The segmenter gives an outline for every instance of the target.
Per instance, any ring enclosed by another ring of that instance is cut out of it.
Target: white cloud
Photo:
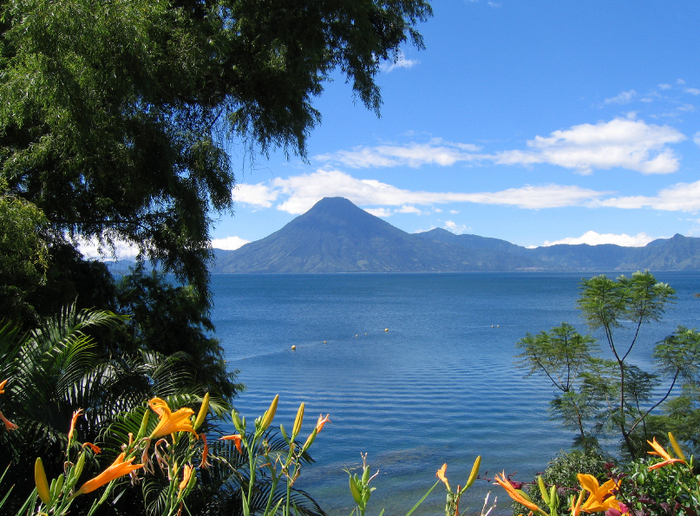
[[[695,144],[700,146],[700,130],[693,135],[693,140]]]
[[[571,237],[551,242],[546,240],[543,246],[551,246],[561,244],[575,245],[584,244],[592,245],[613,244],[626,247],[642,247],[646,245],[654,239],[645,233],[638,233],[637,235],[617,234],[600,234],[594,231],[589,231],[580,237],[576,238]]]
[[[658,85],[660,90],[667,90],[672,88],[673,87],[669,84],[663,83]]]
[[[685,90],[684,91],[693,95],[700,95],[700,89],[694,88],[685,88]]]
[[[548,137],[538,136],[527,142],[528,150],[507,150],[489,154],[476,154],[482,149],[475,145],[450,142],[437,138],[426,143],[388,144],[343,150],[334,153],[315,156],[316,160],[332,164],[340,164],[353,168],[371,168],[404,166],[417,167],[428,165],[451,166],[460,162],[473,162],[490,161],[500,165],[520,165],[551,164],[574,170],[579,173],[588,174],[595,169],[625,168],[647,174],[663,174],[675,172],[679,167],[679,159],[669,145],[683,141],[687,138],[673,127],[650,124],[634,119],[637,113],[631,112],[624,118],[617,118],[607,122],[577,125],[565,130],[554,131]]]
[[[441,139],[432,139],[429,143],[422,144],[413,142],[405,145],[380,145],[372,147],[359,147],[348,151],[342,150],[335,153],[315,156],[316,160],[329,163],[337,163],[354,168],[370,168],[404,166],[417,167],[428,164],[434,164],[444,166],[449,166],[461,161],[473,161],[479,157],[472,153],[481,149],[477,145],[447,142]]]
[[[656,196],[636,196],[612,198],[599,201],[595,204],[602,206],[630,209],[650,208],[658,210],[669,211],[681,211],[694,213],[700,211],[700,181],[692,183],[678,183],[667,188],[660,190]]]
[[[405,205],[400,208],[396,210],[395,209],[395,213],[404,213],[420,215],[423,214],[421,210],[413,206],[412,206]]]
[[[542,163],[552,164],[575,170],[580,173],[588,174],[594,169],[607,169],[618,167],[638,171],[644,174],[662,174],[675,172],[679,165],[678,159],[674,153],[667,145],[685,140],[686,136],[670,126],[660,126],[634,120],[617,118],[609,122],[600,122],[596,124],[581,124],[566,130],[553,131],[549,137],[538,136],[527,142],[531,150],[526,151],[516,150],[497,153],[495,157],[496,164],[519,164],[528,165]]]
[[[250,242],[250,241],[241,238],[236,236],[230,236],[225,238],[215,239],[212,240],[212,247],[217,249],[228,250],[235,250]]]
[[[277,195],[275,191],[270,189],[262,183],[252,184],[241,183],[236,185],[232,191],[232,198],[234,202],[238,203],[267,208],[271,207],[273,203],[277,198]]]
[[[259,197],[265,199],[274,198],[282,202],[275,207],[279,210],[294,214],[304,213],[323,197],[346,197],[358,206],[387,206],[428,205],[452,203],[474,203],[511,206],[532,209],[587,205],[605,196],[607,192],[599,192],[575,186],[549,185],[527,186],[494,192],[463,193],[455,192],[434,192],[405,190],[373,179],[357,179],[343,172],[335,170],[319,170],[310,174],[273,179],[270,185],[255,185],[268,191]]]
[[[78,250],[87,258],[112,260],[113,259],[133,259],[139,254],[139,250],[137,246],[132,243],[127,242],[123,240],[114,240],[114,252],[108,247],[100,244],[97,239],[91,238],[77,237]]]
[[[463,234],[468,229],[466,225],[459,225],[452,221],[445,221],[444,229],[456,234]]]
[[[682,79],[678,78],[680,79],[677,79],[676,84],[682,85],[686,84],[686,81]]]
[[[386,218],[390,217],[393,213],[391,210],[384,208],[369,208],[365,209],[365,211],[370,214],[381,218]]]
[[[380,65],[380,69],[385,72],[389,73],[398,68],[403,68],[407,69],[413,67],[420,62],[416,60],[408,60],[401,54],[395,62],[387,61],[383,61]]]
[[[637,96],[637,92],[634,90],[629,90],[631,91],[621,92],[616,96],[612,98],[605,99],[604,103],[607,104],[612,103],[621,104],[625,104],[630,102]]]

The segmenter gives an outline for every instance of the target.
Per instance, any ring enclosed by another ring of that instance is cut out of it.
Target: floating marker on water
[[[389,331],[388,328],[385,328],[385,332],[388,332]]]
[[[323,341],[324,344],[328,343],[326,342],[328,341]]]
[[[295,351],[296,350],[296,346],[294,345],[292,345],[291,348],[291,350]]]

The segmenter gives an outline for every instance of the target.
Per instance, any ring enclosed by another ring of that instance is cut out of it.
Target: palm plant
[[[77,430],[85,441],[95,442],[100,440],[100,432],[111,425],[119,414],[133,410],[151,397],[196,392],[184,353],[166,357],[156,352],[138,352],[132,356],[116,357],[102,354],[93,335],[95,332],[113,330],[120,326],[125,317],[103,310],[77,310],[74,304],[30,332],[22,334],[11,323],[0,324],[0,347],[3,351],[0,361],[0,379],[10,379],[1,400],[3,413],[20,428],[16,431],[0,432],[0,467],[8,465],[16,486],[12,499],[20,503],[33,488],[33,465],[35,457],[42,456],[50,477],[60,474],[72,412],[82,407],[86,416],[80,419]],[[106,448],[103,461],[111,461],[119,450]]]

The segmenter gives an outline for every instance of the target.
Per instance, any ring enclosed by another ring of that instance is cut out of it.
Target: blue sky
[[[271,234],[327,196],[341,196],[408,233],[438,228],[502,239],[524,246],[573,243],[640,245],[676,234],[700,237],[700,2],[681,0],[607,1],[505,0],[444,0],[434,2],[434,17],[418,28],[425,37],[426,50],[405,47],[402,60],[393,66],[386,62],[378,78],[384,102],[380,119],[353,98],[351,89],[339,75],[314,102],[324,118],[308,140],[308,163],[276,153],[268,160],[258,156],[252,166],[250,157],[234,146],[231,151],[238,186],[233,190],[235,213],[218,219],[213,234],[215,247],[232,248]]]

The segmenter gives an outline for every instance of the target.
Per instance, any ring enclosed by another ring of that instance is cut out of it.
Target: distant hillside
[[[675,236],[671,239],[654,241],[642,248],[624,247],[613,245],[561,245],[528,249],[502,240],[471,235],[455,235],[441,228],[418,234],[409,234],[366,212],[344,198],[324,198],[308,211],[268,237],[248,244],[235,251],[216,250],[217,259],[212,273],[338,273],[361,272],[450,272],[539,270],[552,271],[638,270],[648,268],[652,270],[700,270],[700,239]]]

